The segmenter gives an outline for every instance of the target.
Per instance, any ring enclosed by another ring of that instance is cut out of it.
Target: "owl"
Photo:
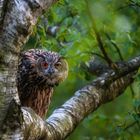
[[[44,118],[49,106],[52,94],[53,94],[53,88],[66,79],[68,75],[68,65],[66,60],[57,53],[56,52],[46,51],[39,49],[31,49],[27,51],[22,53],[19,62],[17,76],[17,84],[19,96],[20,101],[22,106],[31,107],[40,117]]]

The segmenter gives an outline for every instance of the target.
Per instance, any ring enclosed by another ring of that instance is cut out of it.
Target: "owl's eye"
[[[40,64],[43,66],[41,67],[48,68],[48,63],[44,62]]]
[[[61,66],[61,62],[57,62],[55,65],[55,67],[57,67]]]

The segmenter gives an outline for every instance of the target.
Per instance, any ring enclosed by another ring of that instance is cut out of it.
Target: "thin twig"
[[[126,5],[120,7],[115,11],[119,11],[125,9],[123,8],[134,7],[140,7],[140,3],[136,2],[132,0],[128,0],[130,1],[126,3]]]
[[[91,19],[92,19],[92,27],[95,33],[96,39],[98,43],[99,48],[104,56],[104,57],[107,62],[109,66],[111,66],[113,62],[112,61],[109,57],[105,49],[100,35],[96,27],[96,25],[93,15],[91,13],[89,5],[88,0],[85,0],[85,1],[87,5],[87,10]]]
[[[133,88],[132,83],[130,86],[130,90],[133,98],[134,98],[135,92]]]
[[[97,53],[93,52],[90,53],[93,55],[95,55],[103,59],[104,61],[105,59],[105,57]]]
[[[124,61],[123,57],[119,48],[117,44],[114,42],[112,40],[108,33],[105,33],[106,36],[111,43],[115,48],[118,53],[119,56],[121,61]],[[130,88],[131,92],[133,98],[135,94],[135,93],[133,89],[133,87],[134,86],[130,85]]]
[[[134,122],[130,124],[123,129],[125,131],[131,127],[137,124],[138,121],[134,121]]]
[[[124,60],[120,50],[116,43],[112,41],[112,40],[108,33],[105,33],[106,36],[111,43],[115,48],[119,56],[121,61],[123,61]]]

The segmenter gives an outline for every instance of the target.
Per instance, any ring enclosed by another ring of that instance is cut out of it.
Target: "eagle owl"
[[[57,53],[49,51],[46,51],[38,49],[32,49],[22,53],[18,67],[17,78],[17,84],[19,96],[20,101],[22,106],[24,106],[31,107],[40,117],[44,118],[49,106],[51,97],[53,92],[53,87],[57,85],[64,80],[65,80],[68,74],[68,65],[65,59],[62,57]]]

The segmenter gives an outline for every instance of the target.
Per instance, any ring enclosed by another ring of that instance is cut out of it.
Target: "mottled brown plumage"
[[[53,87],[63,81],[67,77],[68,73],[68,67],[67,63],[58,53],[47,51],[36,49],[31,49],[21,54],[21,56],[18,68],[17,80],[18,92],[22,107],[23,106],[31,107],[40,117],[44,118],[49,106],[51,97],[53,92]]]

